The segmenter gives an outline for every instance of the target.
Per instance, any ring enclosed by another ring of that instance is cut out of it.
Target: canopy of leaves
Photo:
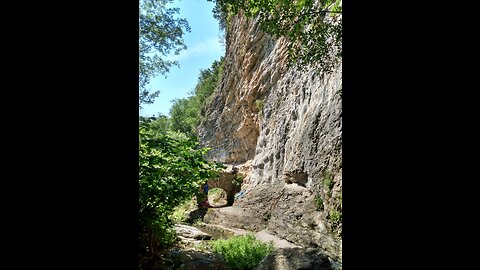
[[[169,217],[173,211],[174,207],[195,195],[202,183],[209,179],[214,178],[222,165],[208,161],[203,157],[209,149],[199,147],[198,140],[194,137],[189,137],[181,133],[175,133],[163,130],[161,123],[153,118],[140,118],[139,135],[139,203],[140,247],[143,252],[152,252],[158,245],[165,246],[174,241],[173,233],[171,229],[173,224]]]
[[[140,0],[139,17],[139,95],[139,107],[142,104],[151,104],[158,95],[160,91],[150,91],[147,87],[152,77],[161,74],[163,75],[169,72],[171,65],[178,65],[178,62],[169,60],[165,57],[171,53],[178,54],[182,50],[186,48],[183,38],[184,31],[190,32],[190,27],[185,19],[174,18],[174,15],[179,12],[179,8],[166,8],[167,4],[173,2],[173,0]]]
[[[260,25],[265,32],[277,37],[285,37],[289,40],[288,51],[288,58],[290,66],[296,65],[300,70],[308,66],[317,64],[324,70],[330,69],[342,55],[342,9],[341,0],[322,0],[318,1],[312,0],[208,0],[217,2],[213,13],[226,24],[225,20],[228,20],[228,16],[240,13],[240,9],[247,17],[254,17],[258,18]]]
[[[147,117],[141,116],[139,117],[140,123],[146,123],[148,122],[149,127],[159,134],[166,135],[167,131],[171,130],[171,122],[169,118],[161,113],[156,117]]]

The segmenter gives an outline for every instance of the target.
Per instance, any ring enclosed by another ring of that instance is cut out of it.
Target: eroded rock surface
[[[237,173],[243,172],[242,185],[232,207],[209,209],[204,220],[211,223],[257,231],[266,229],[280,237],[303,247],[318,248],[336,260],[341,261],[342,207],[342,105],[341,101],[342,79],[342,64],[338,64],[332,72],[325,73],[314,67],[302,72],[286,66],[286,44],[284,38],[274,39],[261,31],[256,21],[240,16],[233,16],[228,27],[226,55],[222,80],[205,112],[204,119],[198,129],[203,144],[211,148],[210,158],[239,168]]]

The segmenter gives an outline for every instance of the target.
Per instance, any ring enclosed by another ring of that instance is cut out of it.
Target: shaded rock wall
[[[232,207],[209,210],[205,218],[208,222],[258,231],[265,229],[300,246],[320,248],[333,258],[341,261],[341,230],[342,150],[342,109],[341,105],[342,71],[341,63],[336,66],[333,72],[326,74],[315,68],[302,72],[286,67],[286,43],[282,38],[276,40],[261,31],[256,21],[239,15],[232,18],[229,25],[224,71],[220,86],[216,89],[214,96],[205,113],[205,117],[199,128],[201,140],[205,146],[211,147],[210,158],[240,167],[246,175],[242,187],[242,195],[236,199]]]

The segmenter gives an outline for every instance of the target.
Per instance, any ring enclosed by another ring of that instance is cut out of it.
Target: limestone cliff
[[[328,255],[341,262],[342,206],[341,202],[342,182],[342,108],[341,104],[342,76],[341,62],[329,74],[314,68],[303,72],[286,66],[286,46],[284,38],[275,39],[261,31],[255,20],[238,15],[230,19],[227,36],[227,45],[222,80],[204,114],[204,118],[199,128],[200,138],[204,145],[212,148],[210,157],[238,168],[238,173],[244,176],[241,190],[231,207],[210,209],[205,217],[208,222],[258,231],[266,229],[280,237],[302,246],[323,248]]]

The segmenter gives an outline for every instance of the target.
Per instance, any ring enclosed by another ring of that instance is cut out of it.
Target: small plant
[[[323,181],[324,185],[329,190],[331,190],[332,189],[334,185],[333,178],[331,174],[332,173],[326,172],[325,173]]]
[[[324,206],[322,198],[320,196],[316,196],[316,209],[320,211],[324,210]]]
[[[202,218],[198,218],[193,221],[193,226],[200,226],[204,223],[203,222]]]
[[[255,100],[255,104],[256,108],[259,113],[260,117],[261,115],[262,117],[264,104],[263,100]]]
[[[259,264],[262,259],[273,251],[273,247],[272,243],[266,244],[258,240],[251,234],[248,234],[240,236],[235,236],[228,239],[223,239],[213,240],[211,243],[212,250],[223,257],[227,265],[234,270],[243,270],[252,269]]]
[[[235,174],[233,177],[232,181],[235,186],[241,186],[243,182],[243,180],[245,177],[244,175],[240,174]]]
[[[329,213],[330,220],[335,224],[339,223],[341,220],[342,216],[341,212],[340,212],[336,210],[331,210]]]

